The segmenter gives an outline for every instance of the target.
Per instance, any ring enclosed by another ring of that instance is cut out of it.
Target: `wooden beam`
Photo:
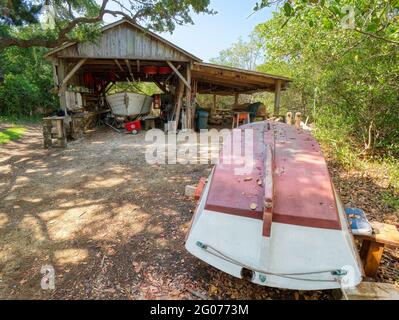
[[[166,79],[164,82],[167,83],[171,78],[174,74],[172,72]],[[178,65],[177,68],[178,71],[181,67],[181,65]]]
[[[222,79],[218,77],[198,75],[198,74],[195,76],[193,76],[193,80],[196,80],[203,83],[209,83],[227,87],[229,87],[241,89],[264,89],[262,88],[269,89],[274,89],[274,86],[265,83],[261,84],[256,84],[228,79]]]
[[[124,72],[124,70],[117,59],[114,59],[115,64],[116,64],[121,71]]]
[[[185,86],[191,90],[191,86],[190,84],[179,71],[170,61],[166,61],[169,66],[185,85]]]
[[[167,93],[168,91],[165,85],[159,82],[155,81],[154,83],[156,84],[158,88],[162,90],[163,92]]]
[[[281,90],[281,80],[276,80],[275,88],[275,92],[274,109],[274,116],[278,116],[279,114],[280,108]]]
[[[137,60],[137,69],[140,74],[140,68],[141,70],[140,65],[140,60]]]
[[[135,82],[134,78],[130,64],[129,60],[127,59],[125,59],[125,62],[128,68],[129,73],[133,82],[134,80]]]
[[[217,95],[215,94],[213,94],[213,103],[211,109],[211,118],[213,117],[216,109]]]
[[[109,87],[105,89],[105,93],[109,93],[107,92],[113,87],[115,83],[114,82],[110,82],[107,86],[110,84],[110,86]]]
[[[178,86],[177,98],[176,105],[175,117],[176,125],[176,129],[177,129],[179,124],[180,114],[182,103],[184,92],[184,82],[180,79]]]
[[[189,86],[186,86],[186,94],[185,92],[186,98],[186,124],[185,128],[189,129],[193,128],[194,122],[193,123],[194,117],[191,102],[192,98],[191,93],[191,66],[192,65],[188,64],[186,70],[187,76],[187,81],[189,84]]]
[[[81,59],[72,69],[62,80],[62,82],[60,85],[60,91],[63,91],[66,86],[67,83],[70,79],[83,64],[85,63],[86,59],[84,58],[85,59]]]
[[[237,105],[239,100],[239,93],[235,93],[234,98],[235,96],[235,105]]]
[[[109,56],[105,57],[93,56],[85,56],[85,58],[96,60],[118,59],[121,60],[127,59],[131,59],[131,57],[129,56]],[[150,61],[152,66],[152,61],[160,61],[160,57],[158,56],[150,57],[152,56],[148,56],[142,55],[144,56],[135,56],[135,59],[139,59],[142,61]],[[81,56],[76,56],[59,54],[61,55],[57,56],[59,58],[72,60],[73,59],[81,58]],[[189,60],[179,59],[173,59],[172,61],[176,62],[177,63],[187,63],[188,61]]]
[[[200,66],[194,63],[193,72],[193,78],[197,74],[201,74],[205,75],[209,77],[221,77],[227,79],[234,79],[237,81],[245,81],[251,83],[260,83],[273,84],[277,81],[281,81],[261,75],[257,75],[231,70],[221,69],[213,67],[208,67]]]

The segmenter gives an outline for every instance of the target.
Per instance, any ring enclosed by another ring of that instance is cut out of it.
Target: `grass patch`
[[[2,130],[0,130],[0,144],[4,144],[12,140],[16,140],[22,137],[25,132],[26,132],[26,128],[20,127],[12,127]]]
[[[0,116],[0,124],[3,123],[10,124],[18,126],[19,125],[32,124],[39,123],[43,120],[43,115],[39,114],[35,114],[31,116]]]
[[[399,197],[398,197],[393,194],[389,192],[383,192],[382,195],[382,200],[384,203],[385,204],[399,211]]]

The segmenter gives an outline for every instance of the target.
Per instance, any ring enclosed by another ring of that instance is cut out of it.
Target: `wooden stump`
[[[56,147],[65,148],[67,144],[67,139],[66,132],[64,124],[64,117],[48,117],[43,119],[43,129],[44,147],[47,148],[52,147]]]
[[[287,112],[286,117],[286,122],[288,125],[292,125],[292,112]]]
[[[73,117],[72,115],[71,131],[71,135],[74,140],[77,140],[83,137],[84,129],[84,122],[85,124],[84,116],[74,115]]]
[[[301,113],[299,112],[297,112],[295,116],[295,126],[298,128],[302,127],[301,126]]]
[[[44,143],[44,147],[47,148],[51,147],[52,143],[52,124],[50,119],[43,119],[43,133]]]

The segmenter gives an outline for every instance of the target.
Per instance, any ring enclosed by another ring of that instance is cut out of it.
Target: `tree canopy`
[[[199,13],[214,14],[215,12],[209,8],[210,0],[130,0],[123,2],[116,0],[102,0],[101,6],[97,4],[95,0],[72,0],[68,1],[58,0],[47,0],[43,1],[29,0],[0,0],[0,50],[12,46],[26,47],[37,46],[51,48],[55,47],[67,41],[81,41],[92,39],[98,32],[99,27],[102,22],[104,15],[108,14],[118,17],[123,17],[155,31],[172,32],[177,25],[193,23],[190,13]],[[115,7],[120,8],[119,10],[112,9]]]
[[[261,71],[293,77],[294,82],[282,96],[283,111],[300,111],[316,125],[316,132],[319,138],[328,140],[345,161],[350,161],[350,154],[367,155],[377,154],[399,156],[399,111],[399,49],[397,44],[398,8],[398,1],[352,1],[348,0],[320,1],[307,1],[260,1],[254,10],[277,3],[280,5],[272,18],[256,27],[247,43],[241,39],[229,48],[221,52],[215,62],[238,67],[247,67],[242,61],[251,61],[251,57],[260,54],[255,68]],[[353,22],[345,15],[349,6],[353,6],[355,14]],[[264,102],[271,107],[271,100],[264,97]]]
[[[225,49],[220,52],[218,57],[211,59],[212,63],[241,68],[249,70],[254,70],[259,62],[262,55],[261,47],[255,33],[253,33],[250,37],[249,41],[245,41],[241,38],[229,48]]]
[[[312,27],[321,22],[325,28],[331,29],[338,28],[342,28],[351,32],[359,33],[377,39],[399,45],[399,20],[398,16],[399,8],[399,0],[273,0],[261,0],[256,3],[254,10],[259,10],[277,3],[281,8],[281,12],[285,17],[283,25],[293,18],[300,18]]]

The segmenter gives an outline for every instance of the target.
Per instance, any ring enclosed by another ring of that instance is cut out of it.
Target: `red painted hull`
[[[205,209],[228,214],[239,215],[256,219],[264,219],[265,211],[264,203],[265,199],[265,193],[271,193],[273,206],[271,218],[273,222],[277,222],[318,228],[335,229],[341,229],[333,188],[328,169],[318,143],[309,132],[281,123],[268,123],[262,122],[242,126],[241,129],[252,129],[256,130],[254,142],[254,169],[251,174],[243,176],[232,175],[233,164],[220,164],[215,167],[214,174],[206,202]],[[265,181],[266,146],[271,146],[273,156],[272,163],[272,191],[268,191]],[[256,204],[256,208],[251,210],[251,204]],[[264,222],[270,224],[270,220]]]
[[[324,158],[317,142],[310,133],[281,123],[259,122],[242,126],[239,131],[233,132],[233,141],[225,141],[221,155],[221,163],[216,165],[205,186],[195,213],[185,246],[190,253],[209,264],[235,277],[243,278],[243,271],[251,271],[251,282],[261,285],[282,288],[302,290],[317,290],[356,286],[362,279],[361,265],[347,221],[343,206],[334,190]],[[227,160],[238,159],[240,154],[228,152],[240,142],[234,139],[235,133],[244,138],[246,134],[245,129],[252,129],[253,137],[252,144],[245,139],[241,139],[242,150],[252,150],[253,156],[247,162],[250,166],[234,163],[226,164]],[[236,171],[240,166],[249,169],[245,173]]]

